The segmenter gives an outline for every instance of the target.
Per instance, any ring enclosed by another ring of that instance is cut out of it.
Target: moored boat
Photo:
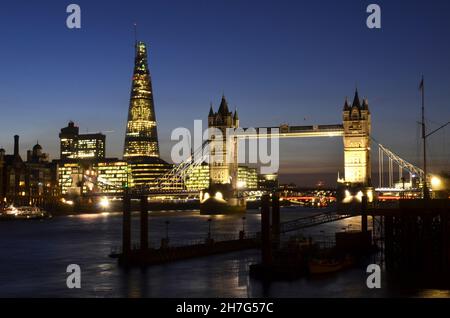
[[[41,219],[50,218],[51,216],[49,213],[35,206],[23,206],[19,207],[9,206],[3,210],[0,214],[0,220],[11,220],[34,219]]]
[[[347,257],[342,259],[313,259],[309,261],[308,265],[309,269],[309,273],[315,275],[325,274],[337,272],[346,269],[354,264],[354,259],[350,257]]]

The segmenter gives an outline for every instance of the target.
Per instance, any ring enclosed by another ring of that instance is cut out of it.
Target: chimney
[[[14,137],[14,156],[18,156],[19,154],[19,137],[20,136],[16,135]]]

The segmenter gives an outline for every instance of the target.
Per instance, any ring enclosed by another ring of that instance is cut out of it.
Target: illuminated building
[[[147,49],[145,43],[137,41],[136,46],[135,62],[127,123],[124,150],[124,159],[156,157],[154,158],[159,158],[159,151],[155,113],[151,78],[148,66],[147,57]]]
[[[124,158],[128,163],[131,175],[130,187],[141,186],[152,187],[156,185],[156,179],[172,168],[172,165],[159,158],[159,148],[152,85],[147,58],[147,49],[145,43],[141,42],[136,42],[136,48],[134,70],[129,106],[124,148]]]
[[[14,136],[14,153],[11,155],[6,155],[4,149],[0,149],[0,204],[29,205],[40,205],[48,203],[57,197],[58,193],[56,178],[55,165],[49,161],[48,154],[42,152],[42,147],[37,143],[32,149],[27,151],[27,160],[23,161],[19,153],[19,135]]]
[[[129,172],[129,167],[127,162],[116,159],[110,159],[101,161],[95,164],[94,169],[96,173],[98,187],[100,188],[99,191],[103,193],[121,193],[124,187],[128,187],[130,182],[133,182]]]
[[[58,195],[55,169],[55,164],[49,162],[49,155],[43,152],[41,146],[38,142],[32,149],[27,151],[27,161],[25,162],[26,170],[26,183],[30,204],[40,204]]]
[[[61,160],[72,159],[103,159],[105,156],[105,135],[100,133],[88,134],[79,134],[79,129],[71,120],[67,127],[61,129],[59,136],[60,140],[60,156]]]
[[[345,182],[350,184],[367,186],[371,184],[370,148],[371,116],[367,99],[364,99],[361,105],[357,90],[351,107],[346,99],[343,112],[344,139],[343,137],[344,147]]]
[[[88,158],[101,159],[105,158],[105,135],[100,133],[96,133],[94,134],[83,134],[78,136],[78,141],[77,158],[84,159]]]
[[[127,162],[114,158],[108,158],[97,161],[60,161],[58,164],[58,182],[62,195],[75,196],[104,193],[109,194],[121,193],[125,187],[132,183],[131,175],[129,171],[129,167]]]
[[[61,129],[59,136],[60,140],[60,158],[61,160],[73,158],[73,159],[77,157],[77,139],[79,132],[79,128],[74,125],[74,122],[70,121],[67,127]]]
[[[186,189],[192,191],[203,190],[208,188],[210,183],[210,175],[209,166],[207,163],[203,163],[203,164],[198,166],[192,170],[188,177],[185,181],[185,185]]]
[[[2,172],[2,179],[0,183],[1,197],[1,204],[8,204],[13,203],[17,205],[21,204],[22,205],[28,204],[26,181],[26,167],[19,153],[19,136],[15,135],[14,138],[14,153],[11,155],[7,155],[3,149],[0,149],[0,155],[3,159],[0,159],[3,163]]]
[[[277,174],[263,174],[265,175],[260,175],[258,181],[258,188],[262,190],[273,190],[278,188],[279,187],[278,176]]]
[[[258,187],[258,176],[257,169],[244,166],[239,166],[238,169],[238,188],[245,189],[257,189]]]
[[[74,195],[76,196],[102,193],[107,194],[121,193],[125,187],[146,186],[152,188],[156,187],[156,180],[173,167],[162,160],[157,161],[153,160],[134,162],[136,161],[129,162],[113,158],[107,158],[96,161],[60,161],[58,165],[58,181],[62,195]]]
[[[223,96],[218,110],[215,114],[211,105],[208,117],[208,127],[217,129],[221,131],[222,135],[218,139],[213,133],[210,137],[211,142],[210,147],[210,158],[211,162],[210,167],[210,176],[212,184],[231,184],[233,189],[236,189],[238,178],[236,172],[238,144],[236,138],[223,138],[227,135],[225,131],[229,128],[239,128],[239,121],[237,112],[233,113],[229,111],[228,104],[224,96]],[[230,157],[227,155],[229,150],[231,153]]]
[[[58,162],[57,173],[58,183],[61,195],[65,195],[78,196],[82,194],[81,189],[83,177],[83,169],[79,162]]]
[[[151,158],[147,159],[142,159],[138,161],[133,160],[128,162],[129,167],[131,174],[131,178],[130,187],[137,187],[144,186],[152,188],[152,187],[156,187],[156,182],[158,178],[170,170],[173,166],[162,160],[158,158]]]
[[[210,184],[210,170],[208,164],[205,163],[195,168],[194,168],[185,182],[186,189],[192,191],[203,190],[208,188]],[[251,168],[244,166],[238,166],[238,180],[237,184],[239,189],[258,189],[258,176],[256,168]]]

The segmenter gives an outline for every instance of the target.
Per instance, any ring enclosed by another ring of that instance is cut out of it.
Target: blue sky
[[[416,163],[419,155],[417,122],[420,118],[420,94],[418,87],[422,73],[426,78],[427,113],[430,129],[450,120],[450,18],[450,2],[444,0],[426,1],[361,1],[357,0],[299,1],[232,0],[100,1],[44,1],[0,1],[0,105],[2,112],[0,119],[0,145],[12,153],[12,136],[17,133],[21,136],[21,151],[23,155],[38,140],[53,159],[59,156],[58,132],[70,120],[75,121],[82,132],[107,131],[107,156],[121,158],[133,66],[133,23],[138,22],[138,38],[149,44],[149,61],[152,75],[159,135],[163,158],[169,159],[171,130],[177,127],[193,127],[193,119],[206,119],[210,101],[217,107],[224,91],[232,108],[237,107],[243,127],[284,124],[340,124],[342,106],[346,96],[352,97],[357,85],[361,96],[368,97],[372,112],[374,137],[406,159]],[[332,139],[282,141],[281,172],[292,175],[311,172],[334,175],[343,168],[342,140]],[[430,162],[434,170],[449,169],[450,143],[447,128],[434,136],[430,146]],[[66,26],[66,6],[71,3],[80,4],[82,11],[82,29],[70,31]],[[377,2],[382,8],[382,30],[371,30],[366,27],[366,6]]]

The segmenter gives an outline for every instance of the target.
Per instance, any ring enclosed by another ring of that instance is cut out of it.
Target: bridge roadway
[[[241,138],[255,139],[256,138],[284,138],[319,137],[338,137],[344,135],[344,129],[342,124],[337,124],[333,125],[325,125],[303,126],[296,126],[282,125],[278,127],[270,127],[248,128],[243,128],[243,130],[238,130],[235,135],[236,137]]]

